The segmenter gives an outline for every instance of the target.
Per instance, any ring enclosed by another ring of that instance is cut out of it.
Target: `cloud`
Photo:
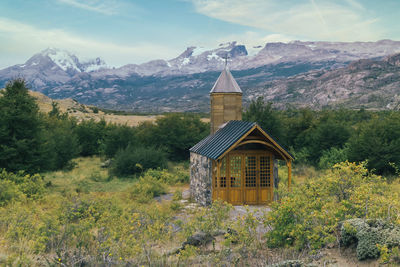
[[[293,36],[299,39],[308,40],[351,41],[366,41],[377,40],[383,37],[383,32],[377,25],[378,19],[374,17],[366,11],[360,3],[355,0],[344,0],[335,2],[324,0],[297,1],[283,0],[191,0],[197,12],[204,15],[217,19],[233,23],[269,31],[271,33],[280,34],[286,36]]]
[[[134,45],[124,45],[107,41],[86,38],[58,29],[40,29],[30,25],[6,18],[0,17],[0,52],[0,68],[6,67],[12,64],[22,63],[34,54],[48,47],[54,47],[68,50],[79,55],[87,57],[94,57],[101,56],[109,65],[118,66],[129,63],[141,63],[156,58],[174,57],[179,51],[175,49],[151,43],[137,43]]]
[[[56,0],[61,3],[62,3],[78,8],[103,14],[106,15],[114,15],[118,13],[118,2],[113,0],[89,0],[85,1],[75,0]]]

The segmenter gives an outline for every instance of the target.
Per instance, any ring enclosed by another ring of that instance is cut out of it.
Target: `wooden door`
[[[257,186],[257,156],[255,155],[245,155],[244,158],[245,165],[244,172],[244,203],[247,204],[257,204],[258,200],[257,193],[258,193]]]
[[[216,162],[217,165],[215,170],[213,170],[213,190],[212,194],[214,200],[218,199],[235,205],[250,204],[248,205],[265,204],[271,202],[273,199],[273,163],[271,154],[256,152],[246,152],[248,151],[240,153],[232,153],[226,156],[221,160]]]
[[[226,157],[217,162],[217,170],[215,178],[213,183],[214,191],[215,191],[213,194],[214,200],[218,199],[224,201],[228,201],[228,187],[227,174],[227,170]]]
[[[273,181],[272,177],[273,164],[272,159],[270,155],[260,155],[259,158],[259,188],[258,195],[259,203],[262,204],[268,203],[272,201],[273,199]]]
[[[228,188],[229,186],[229,200],[228,202],[235,205],[244,203],[243,202],[242,197],[242,166],[243,156],[241,155],[230,155],[229,158],[229,183]]]

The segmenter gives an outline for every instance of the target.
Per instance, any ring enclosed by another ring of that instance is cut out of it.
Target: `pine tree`
[[[43,160],[44,151],[41,122],[39,114],[39,109],[33,97],[30,96],[24,79],[17,79],[7,83],[5,89],[0,92],[0,168],[4,168],[9,171],[13,171],[24,170],[30,172],[38,171],[44,163]]]

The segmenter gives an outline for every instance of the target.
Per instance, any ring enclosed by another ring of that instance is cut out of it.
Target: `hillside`
[[[78,121],[94,119],[95,121],[99,121],[103,119],[107,122],[111,123],[115,123],[121,125],[125,124],[129,126],[138,126],[140,123],[148,121],[151,122],[155,121],[158,116],[154,115],[125,115],[107,114],[94,106],[90,106],[78,103],[77,101],[69,98],[65,99],[52,99],[39,92],[30,91],[30,95],[32,95],[36,100],[41,112],[47,113],[52,110],[52,103],[55,102],[57,103],[59,108],[62,113],[68,113],[69,116],[75,117]]]
[[[328,71],[329,70],[312,71],[285,79],[270,82],[261,87],[249,89],[246,93],[249,100],[259,96],[263,96],[265,100],[274,102],[278,107],[284,107],[288,104],[298,106],[305,106],[312,107],[317,109],[325,107],[336,107],[376,109],[399,109],[400,101],[400,54],[396,54],[381,60],[377,60],[365,59],[353,62],[346,67]]]

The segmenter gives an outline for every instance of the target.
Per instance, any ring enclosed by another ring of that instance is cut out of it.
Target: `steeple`
[[[210,92],[211,108],[211,133],[215,133],[219,128],[223,124],[231,120],[242,120],[242,91],[230,72],[227,66],[227,57],[226,59],[225,68],[221,73]]]
[[[210,93],[238,93],[242,94],[242,92],[239,86],[227,67],[226,65],[224,69],[221,73],[219,77],[215,83]]]

